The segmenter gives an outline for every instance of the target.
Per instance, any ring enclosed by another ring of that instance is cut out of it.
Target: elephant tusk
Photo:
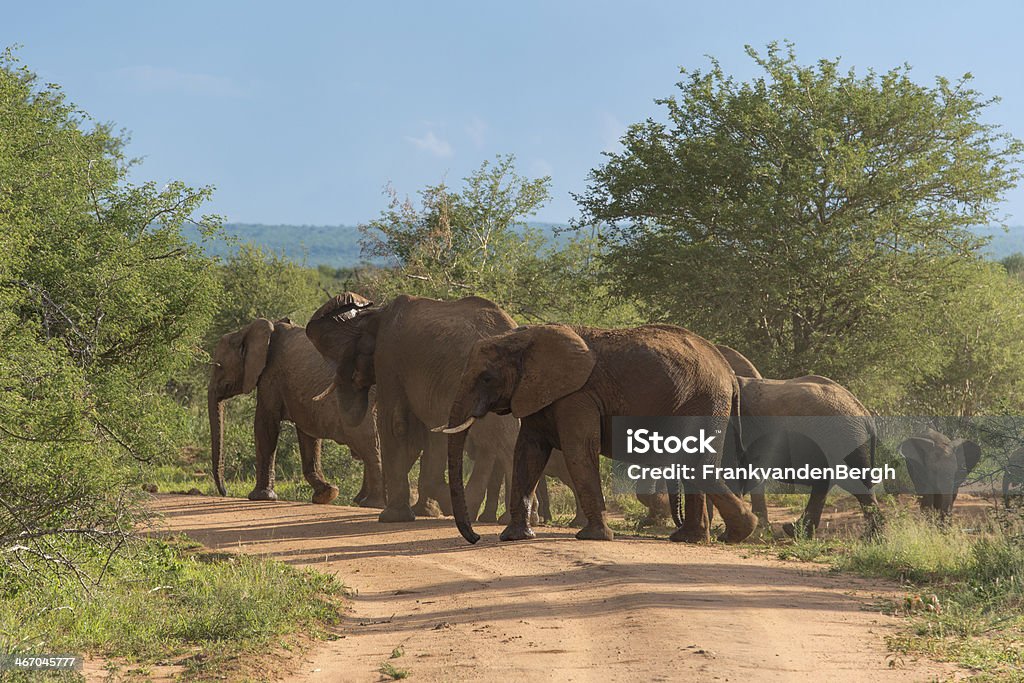
[[[327,397],[337,389],[337,381],[333,381],[324,391],[317,395],[313,397],[313,401],[319,401]]]
[[[438,432],[446,434],[455,434],[466,430],[475,422],[476,418],[471,415],[465,422],[455,427],[447,427],[444,425],[439,426],[432,429],[433,432]]]

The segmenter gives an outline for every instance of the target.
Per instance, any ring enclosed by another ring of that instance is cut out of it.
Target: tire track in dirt
[[[510,679],[587,681],[638,680],[918,681],[953,678],[954,668],[926,661],[894,659],[887,654],[884,638],[898,626],[898,619],[880,614],[879,601],[898,595],[896,585],[827,572],[809,565],[774,560],[736,548],[674,544],[661,540],[623,538],[610,543],[575,541],[572,530],[540,529],[534,542],[498,543],[499,525],[478,524],[483,541],[468,547],[448,519],[384,525],[376,522],[376,510],[296,503],[252,503],[245,500],[157,495],[152,506],[164,515],[166,531],[186,534],[217,550],[271,555],[283,561],[336,574],[355,593],[336,640],[318,644],[301,658],[289,681],[378,681],[378,667],[400,646],[405,654],[390,663],[411,671],[413,680],[485,681]]]

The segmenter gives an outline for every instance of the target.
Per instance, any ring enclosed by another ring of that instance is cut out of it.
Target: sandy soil
[[[154,498],[170,532],[185,533],[214,549],[270,555],[290,563],[336,574],[355,594],[336,641],[319,642],[294,662],[288,681],[379,681],[382,662],[410,671],[412,681],[566,680],[877,681],[950,679],[957,675],[950,666],[888,654],[884,639],[897,628],[900,619],[881,613],[888,599],[902,595],[896,585],[826,572],[811,565],[778,561],[744,548],[690,546],[649,539],[621,538],[613,542],[583,542],[572,539],[572,530],[540,529],[534,542],[498,543],[498,525],[477,525],[484,539],[476,546],[467,546],[448,519],[381,525],[374,510],[284,502],[254,503],[237,499],[165,495]],[[390,654],[400,646],[405,655],[389,661]]]

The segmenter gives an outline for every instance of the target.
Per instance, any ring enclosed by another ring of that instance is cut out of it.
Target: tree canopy
[[[131,163],[123,156],[124,138],[105,125],[95,124],[66,100],[57,86],[42,84],[7,51],[0,59],[0,278],[0,492],[0,546],[13,539],[32,557],[53,557],[44,545],[49,535],[80,527],[101,540],[112,529],[131,528],[126,518],[125,463],[159,454],[174,444],[172,426],[181,411],[163,389],[174,373],[188,367],[199,355],[199,344],[212,312],[217,286],[209,261],[179,233],[184,222],[196,221],[207,233],[216,229],[218,219],[194,216],[211,189],[192,189],[180,183],[131,185],[125,180]]]
[[[936,308],[971,278],[982,242],[969,228],[998,221],[998,201],[1018,181],[1023,144],[983,118],[992,102],[970,87],[970,74],[954,82],[940,78],[930,87],[913,82],[909,67],[860,74],[832,59],[801,66],[792,46],[770,45],[764,54],[746,49],[762,74],[745,83],[726,74],[715,59],[707,71],[684,72],[676,96],[660,99],[667,121],[647,120],[628,127],[619,150],[592,172],[588,189],[578,197],[585,223],[600,224],[608,252],[605,261],[616,292],[638,299],[649,317],[684,324],[701,333],[744,349],[768,375],[785,377],[815,371],[846,382],[878,372],[892,373],[896,356],[912,372],[924,372],[936,358],[915,357],[921,334],[930,335]]]

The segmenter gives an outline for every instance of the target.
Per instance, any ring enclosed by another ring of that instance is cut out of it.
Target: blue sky
[[[1024,2],[776,2],[365,2],[361,3],[253,2],[20,2],[4,7],[0,45],[22,44],[19,57],[46,80],[61,83],[72,100],[99,121],[112,121],[132,132],[131,154],[146,157],[134,178],[216,185],[218,191],[208,209],[236,222],[354,224],[375,217],[387,202],[381,191],[388,181],[403,195],[443,179],[456,181],[496,153],[514,153],[524,175],[552,175],[554,198],[537,218],[562,223],[577,213],[570,192],[583,190],[587,175],[629,123],[662,114],[652,100],[673,93],[679,67],[703,68],[710,53],[739,78],[756,73],[742,47],[787,39],[795,42],[801,62],[839,56],[849,65],[882,69],[910,62],[918,81],[973,72],[977,89],[1003,98],[988,118],[1024,138],[1024,71],[1020,49]],[[1011,223],[1024,223],[1024,188],[1010,193],[1004,208]]]

